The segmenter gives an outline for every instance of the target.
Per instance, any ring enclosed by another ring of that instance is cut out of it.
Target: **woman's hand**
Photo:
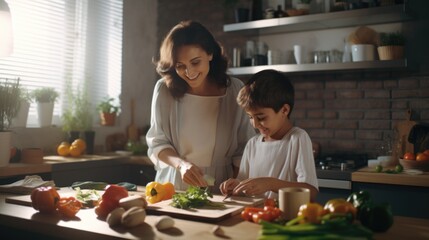
[[[186,161],[182,161],[179,166],[181,175],[184,182],[190,185],[195,186],[203,187],[207,187],[208,185],[206,181],[203,176],[203,173],[201,169],[195,165],[191,163]]]
[[[239,195],[237,194],[243,193],[248,196],[250,196],[259,195],[271,190],[270,185],[270,178],[250,178],[241,182],[234,188],[233,193],[235,195]]]
[[[222,182],[219,188],[221,192],[223,195],[227,195],[229,193],[233,192],[234,188],[239,184],[239,181],[237,179],[231,178],[227,180],[223,182]]]

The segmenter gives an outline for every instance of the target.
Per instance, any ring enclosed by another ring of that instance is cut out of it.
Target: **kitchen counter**
[[[154,226],[157,216],[148,215],[144,224],[130,229],[120,227],[110,228],[106,222],[97,218],[93,209],[82,209],[77,215],[77,219],[67,220],[63,220],[57,215],[48,215],[39,213],[31,207],[8,203],[5,202],[5,198],[12,195],[0,194],[0,227],[3,236],[8,236],[12,234],[11,229],[16,229],[19,234],[25,234],[24,231],[31,237],[36,238],[40,235],[45,239],[65,238],[66,239],[204,239],[257,239],[260,230],[260,226],[251,222],[243,221],[239,214],[215,224],[197,222],[179,219],[175,219],[175,227],[165,231],[158,231]],[[374,234],[374,239],[427,239],[429,236],[429,220],[425,219],[412,218],[395,216],[394,225],[385,233]],[[210,232],[218,224],[224,232],[224,236],[216,236]],[[60,192],[61,195],[70,190],[63,188]]]
[[[373,183],[384,184],[401,185],[408,186],[425,187],[429,187],[429,172],[423,172],[423,174],[417,175],[412,175],[405,173],[396,174],[380,173],[374,172],[374,168],[366,167],[352,173],[352,181],[355,182]]]
[[[148,157],[144,156],[123,156],[112,153],[105,155],[84,155],[80,157],[74,158],[70,157],[52,156],[44,156],[44,162],[39,164],[15,163],[11,163],[8,165],[0,168],[0,178],[6,178],[21,175],[30,175],[35,174],[48,173],[52,172],[52,168],[62,168],[61,165],[67,166],[68,167],[73,166],[80,165],[80,163],[93,164],[99,164],[102,162],[120,162],[126,164],[153,165]]]

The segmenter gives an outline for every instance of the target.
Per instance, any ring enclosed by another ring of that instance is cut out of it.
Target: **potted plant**
[[[78,89],[75,91],[71,88],[71,84],[66,84],[66,95],[68,102],[69,106],[65,110],[62,115],[62,129],[69,134],[69,142],[71,143],[75,140],[80,137],[80,133],[83,132],[83,136],[87,146],[86,152],[92,155],[93,151],[95,132],[93,129],[93,112],[91,111],[92,107],[87,94],[86,87],[82,89]]]
[[[119,110],[119,105],[115,104],[115,100],[116,99],[107,97],[97,105],[97,109],[100,113],[101,125],[106,126],[111,126],[115,125],[115,121],[117,114]]]
[[[13,118],[16,116],[19,106],[20,93],[19,88],[19,78],[16,80],[0,79],[0,166],[4,166],[8,164],[10,159],[11,137],[11,133],[8,129],[11,123]]]
[[[27,88],[20,87],[19,90],[19,106],[17,114],[13,120],[12,121],[11,126],[14,127],[26,127],[28,118],[28,115],[30,107],[32,101],[30,93]]]
[[[54,104],[56,100],[59,96],[59,94],[54,88],[46,87],[41,87],[43,88],[34,89],[31,93],[32,97],[35,101],[37,104],[38,118],[40,127],[50,126],[52,123],[52,118],[53,114]]]
[[[390,32],[388,33],[380,33],[379,36],[379,45],[377,49],[379,55],[379,59],[382,60],[387,60],[402,59],[404,55],[404,51],[405,39],[404,35],[400,32]]]

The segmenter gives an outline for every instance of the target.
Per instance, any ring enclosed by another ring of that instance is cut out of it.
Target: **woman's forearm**
[[[175,150],[171,148],[167,148],[159,152],[158,157],[161,161],[177,169],[182,164],[183,160],[183,159],[180,158]]]

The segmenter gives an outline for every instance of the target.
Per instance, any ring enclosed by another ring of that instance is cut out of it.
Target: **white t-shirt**
[[[200,167],[207,167],[211,166],[216,137],[217,121],[219,110],[221,96],[216,96],[210,97],[185,94],[180,103],[182,110],[182,114],[180,115],[179,128],[179,135],[181,138],[179,144],[182,151],[182,157],[188,161],[191,162]]]
[[[286,135],[281,140],[273,141],[263,142],[263,136],[259,134],[250,139],[246,146],[241,163],[239,173],[237,179],[241,181],[249,178],[266,177],[272,177],[291,182],[304,182],[309,184],[318,189],[318,185],[311,140],[308,135],[303,129],[296,127],[292,127]],[[264,194],[270,198],[277,198],[277,194],[271,191]]]

